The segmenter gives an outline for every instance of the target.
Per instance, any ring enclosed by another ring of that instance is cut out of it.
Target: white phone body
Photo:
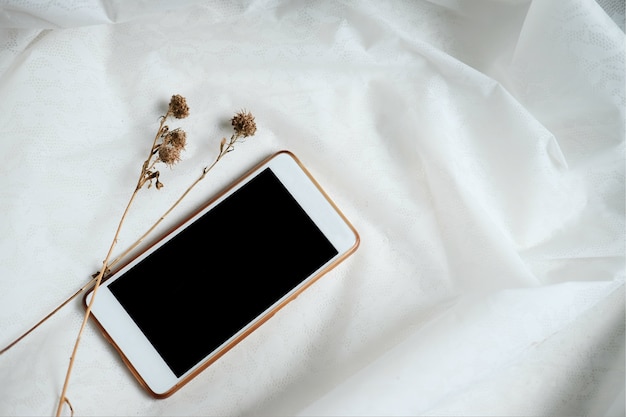
[[[141,254],[107,278],[98,289],[92,309],[92,315],[104,335],[115,347],[139,382],[156,398],[165,398],[172,394],[252,332],[324,274],[356,250],[359,244],[358,233],[294,155],[283,150],[264,161]],[[91,300],[91,292],[84,299],[85,305]]]

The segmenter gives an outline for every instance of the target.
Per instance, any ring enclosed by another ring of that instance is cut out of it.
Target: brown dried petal
[[[189,115],[189,108],[184,97],[179,95],[173,95],[169,104],[169,110],[172,115],[176,118],[180,119],[185,118]]]
[[[181,149],[181,150],[185,148],[186,144],[186,132],[180,129],[176,129],[176,130],[169,132],[166,137],[164,143],[170,146]]]
[[[164,163],[171,166],[177,163],[180,159],[180,153],[181,149],[169,146],[161,146],[159,149],[159,159]]]
[[[235,114],[235,116],[231,119],[231,123],[236,133],[245,137],[254,135],[257,129],[254,116],[249,112],[243,110]]]

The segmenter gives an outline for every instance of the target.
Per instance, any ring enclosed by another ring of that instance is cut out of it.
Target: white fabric
[[[362,243],[358,251],[173,397],[156,401],[144,393],[113,350],[90,325],[83,336],[68,395],[77,415],[624,415],[624,59],[623,2],[574,0],[247,1],[166,1],[78,0],[62,2],[4,1],[0,3],[0,343],[4,346],[84,284],[103,259],[169,96],[182,93],[191,107],[191,117],[180,122],[189,134],[189,145],[179,166],[162,172],[163,190],[143,190],[125,225],[115,253],[121,252],[159,216],[217,152],[220,138],[229,134],[228,119],[241,107],[252,111],[258,123],[257,135],[231,153],[159,229],[161,233],[261,159],[283,148],[296,153],[361,233]],[[0,415],[54,415],[82,310],[77,300],[0,358]],[[218,253],[207,254],[209,271],[222,268]]]

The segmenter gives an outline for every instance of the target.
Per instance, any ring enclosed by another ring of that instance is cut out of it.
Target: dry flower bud
[[[231,119],[231,123],[234,129],[237,134],[246,137],[254,135],[257,129],[254,116],[249,112],[243,110],[235,114],[235,116]]]
[[[174,117],[179,119],[186,118],[189,114],[189,108],[184,97],[179,95],[173,95],[169,104],[169,111]]]
[[[179,129],[177,129],[172,131],[167,134],[164,140],[164,144],[175,148],[184,149],[186,145],[186,131]]]
[[[168,165],[171,166],[175,164],[180,160],[180,156],[181,148],[174,147],[170,146],[161,146],[158,152],[159,156],[159,160]]]

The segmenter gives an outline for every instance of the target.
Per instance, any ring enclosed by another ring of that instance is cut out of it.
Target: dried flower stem
[[[110,266],[113,266],[123,259],[133,250],[142,243],[149,234],[170,214],[191,191],[199,183],[205,178],[208,172],[212,170],[215,165],[228,153],[234,150],[234,146],[243,135],[239,133],[234,133],[228,141],[224,138],[220,145],[220,151],[214,161],[209,165],[203,168],[201,175],[192,183],[170,207],[138,240],[111,262]]]
[[[168,130],[165,122],[170,115],[174,115],[178,118],[186,117],[189,113],[184,99],[180,96],[173,96],[167,112],[161,119],[160,125],[147,158],[144,162],[135,188],[120,219],[114,236],[102,266],[101,270],[96,277],[90,301],[87,306],[78,334],[76,338],[59,401],[56,414],[57,417],[61,415],[64,403],[68,405],[73,416],[73,410],[69,401],[66,395],[78,348],[80,344],[81,338],[91,313],[92,308],[98,290],[102,281],[103,276],[109,268],[109,260],[117,243],[122,227],[130,209],[141,188],[155,177],[150,171],[152,162],[158,148],[158,142]],[[179,106],[177,109],[173,104],[176,98],[181,99],[185,107],[182,111]],[[159,183],[157,174],[157,189]]]
[[[90,315],[93,304],[103,276],[108,267],[108,263],[118,239],[121,228],[126,218],[130,208],[136,197],[140,188],[138,186],[132,194],[121,218],[109,250],[103,263],[103,267],[96,277],[91,299],[87,306],[79,332],[77,336],[70,360],[65,379],[58,406],[56,415],[60,417],[63,406],[67,401],[66,395],[73,366],[81,338],[83,332]]]
[[[42,324],[55,314],[61,309],[75,298],[81,294],[85,291],[93,287],[96,281],[96,276],[86,284],[48,314],[28,330],[0,351],[0,355],[3,354],[23,339]]]
[[[220,152],[214,161],[208,166],[203,169],[201,174],[181,195],[162,215],[142,236],[111,262],[109,266],[112,267],[127,256],[132,251],[138,247],[146,238],[149,234],[153,232],[156,228],[180,203],[192,190],[197,184],[204,179],[207,174],[227,153],[232,151],[236,142],[242,136],[234,134],[226,144],[221,146]]]
[[[115,247],[124,222],[133,203],[140,189],[147,183],[151,184],[152,179],[156,179],[158,189],[163,186],[158,179],[159,173],[152,171],[156,163],[160,161],[170,165],[174,164],[176,160],[167,160],[160,154],[161,146],[166,146],[169,137],[176,142],[177,151],[183,150],[185,143],[185,133],[179,130],[168,133],[169,129],[165,124],[167,118],[171,115],[178,118],[187,117],[189,110],[183,97],[179,96],[173,96],[168,111],[161,119],[160,125],[148,156],[144,162],[135,188],[120,219],[114,236],[100,271],[87,283],[22,335],[0,351],[0,355],[4,353],[19,342],[80,294],[89,289],[93,288],[91,299],[87,306],[79,332],[76,338],[59,401],[56,416],[60,416],[64,404],[68,404],[72,416],[75,411],[66,395],[73,366],[81,338],[89,318],[96,295],[105,274],[145,240],[148,235],[157,227],[206,176],[225,155],[233,150],[236,143],[240,140],[253,135],[256,131],[256,124],[251,113],[243,111],[239,112],[231,120],[235,132],[229,139],[223,138],[220,143],[219,153],[211,164],[203,168],[202,173],[140,238],[121,254],[113,260],[109,261]],[[159,139],[163,139],[163,143],[159,144]],[[152,159],[157,154],[157,159]]]
[[[122,253],[113,260],[108,263],[107,268],[102,269],[106,273],[100,277],[100,271],[93,275],[92,279],[83,286],[20,336],[1,350],[0,351],[0,356],[6,352],[35,330],[65,306],[80,295],[94,287],[99,280],[101,281],[108,270],[113,268],[121,261],[132,251],[138,247],[179,204],[219,161],[228,153],[234,150],[234,145],[241,139],[243,135],[235,132],[227,142],[224,138],[220,146],[220,152],[214,161],[208,166],[204,167],[201,174],[176,201],[173,205],[172,204],[151,227],[138,239]],[[156,162],[154,160],[147,169],[149,170],[153,168]]]

